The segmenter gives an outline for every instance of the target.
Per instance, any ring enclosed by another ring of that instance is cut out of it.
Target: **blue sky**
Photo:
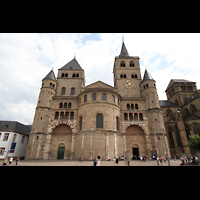
[[[77,60],[85,72],[86,85],[90,84],[96,81],[100,80],[110,85],[114,86],[113,79],[113,70],[114,58],[120,54],[122,42],[122,36],[124,36],[124,41],[130,56],[140,56],[140,62],[141,74],[143,78],[145,67],[156,81],[159,99],[166,100],[165,90],[171,79],[184,79],[197,82],[197,88],[200,88],[199,74],[200,74],[199,60],[200,46],[200,34],[183,34],[161,33],[162,34],[131,33],[61,33],[21,34],[20,33],[14,34],[0,33],[0,67],[1,71],[0,78],[0,120],[15,120],[27,124],[32,124],[42,81],[52,68],[57,76],[58,70],[60,68],[73,59],[75,53]]]

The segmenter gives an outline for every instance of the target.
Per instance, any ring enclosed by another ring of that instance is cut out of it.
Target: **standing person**
[[[18,165],[19,159],[19,155],[16,160],[16,165]]]
[[[119,160],[119,158],[116,158],[116,166],[118,166]]]
[[[10,157],[9,162],[10,165],[13,159],[13,157]]]
[[[94,158],[94,166],[96,166],[97,162],[97,158],[98,157]]]
[[[159,157],[157,157],[157,165],[159,165]]]
[[[115,167],[116,164],[115,157],[114,156],[113,163]]]
[[[100,166],[100,159],[98,157],[97,164],[96,166]]]
[[[130,162],[128,157],[128,166],[130,166]]]
[[[142,156],[140,156],[140,159],[142,163],[143,158],[142,160]]]
[[[162,157],[160,157],[160,162],[162,166]]]

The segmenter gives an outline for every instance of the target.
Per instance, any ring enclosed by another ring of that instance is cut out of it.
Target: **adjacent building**
[[[0,121],[0,159],[4,159],[6,156],[15,158],[19,156],[21,160],[22,159],[25,157],[28,142],[29,138],[29,134],[31,130],[31,126],[22,124],[16,121]]]

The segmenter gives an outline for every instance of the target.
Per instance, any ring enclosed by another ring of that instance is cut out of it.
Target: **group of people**
[[[7,161],[9,160],[9,164],[11,164],[13,160],[13,159],[12,155],[9,159],[8,156],[6,156],[6,158],[4,160],[3,165],[7,165]],[[19,155],[16,159],[16,165],[18,165],[19,159]]]
[[[161,166],[163,161],[164,161],[164,164],[167,160],[165,156],[159,156],[161,157],[157,157],[157,164],[158,166],[160,161]]]
[[[195,165],[199,165],[199,161],[197,156],[193,156],[188,158],[184,155],[181,157],[181,161],[180,166]]]

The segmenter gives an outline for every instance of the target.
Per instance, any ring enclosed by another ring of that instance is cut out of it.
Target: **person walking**
[[[97,165],[95,166],[100,166],[100,159],[97,160]]]
[[[16,165],[18,165],[19,159],[19,155],[16,160]]]
[[[159,165],[159,157],[157,157],[157,165]]]
[[[113,163],[115,167],[116,165],[116,163],[115,158],[114,156]]]
[[[3,165],[7,165],[7,157],[5,157]]]
[[[9,164],[11,164],[13,159],[13,157],[10,157],[9,162]]]
[[[97,158],[98,157],[94,158],[94,166],[96,166],[97,162]]]
[[[130,166],[130,162],[128,157],[128,166]]]
[[[116,158],[116,166],[118,166],[119,160],[119,158]]]

